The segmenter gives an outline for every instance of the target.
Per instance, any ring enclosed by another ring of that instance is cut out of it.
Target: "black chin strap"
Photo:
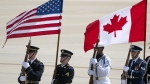
[[[29,59],[34,55],[35,55],[36,50],[31,57]]]
[[[138,56],[139,50],[137,54],[134,58],[135,60]]]
[[[64,62],[68,57],[63,60],[60,62]]]

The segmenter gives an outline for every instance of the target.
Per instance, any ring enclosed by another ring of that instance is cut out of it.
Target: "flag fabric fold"
[[[84,44],[84,48],[85,52],[90,49],[94,47],[93,46],[92,44],[95,44],[97,41],[98,36],[99,32],[99,20],[97,20],[93,22],[88,25],[86,29],[86,32],[84,33],[85,37]]]
[[[84,50],[85,52],[93,48],[93,46],[96,42],[97,38],[98,37],[100,44],[107,45],[111,44],[126,43],[132,42],[145,41],[145,35],[146,25],[145,27],[146,21],[146,1],[148,0],[144,0],[130,7],[125,8],[114,12],[103,17],[97,20],[96,19],[97,24],[92,26],[87,26],[86,29],[85,35],[84,46]],[[96,34],[97,36],[97,31],[95,32],[91,32],[93,28],[94,31],[96,28],[99,28],[98,36],[95,37],[91,34]],[[93,33],[88,35],[86,34],[88,31]],[[95,22],[91,23],[89,24],[93,24],[96,22],[94,21]],[[93,39],[90,38],[94,37],[93,38]],[[97,25],[98,24],[100,25]],[[88,30],[89,29],[91,30]]]
[[[42,35],[56,34],[60,33],[61,22],[62,16],[61,16],[63,4],[63,0],[49,0],[49,1],[41,5],[36,8],[32,9],[28,11],[26,11],[20,14],[6,24],[6,27],[7,35],[6,39],[14,38],[25,37],[37,36]]]

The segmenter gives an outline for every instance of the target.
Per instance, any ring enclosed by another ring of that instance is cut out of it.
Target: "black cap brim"
[[[72,57],[67,55],[67,54],[61,54],[60,58],[61,57]]]

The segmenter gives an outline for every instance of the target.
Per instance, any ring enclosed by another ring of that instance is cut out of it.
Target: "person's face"
[[[63,64],[65,64],[69,62],[70,58],[71,57],[64,56],[66,57],[61,57],[60,62]]]
[[[102,54],[103,53],[103,49],[105,48],[102,47],[94,47],[95,50],[97,50],[97,54]]]
[[[31,60],[35,58],[37,52],[30,52],[29,55],[29,59]]]
[[[137,52],[131,51],[131,55],[132,59],[134,59],[138,56],[140,52],[138,50]]]

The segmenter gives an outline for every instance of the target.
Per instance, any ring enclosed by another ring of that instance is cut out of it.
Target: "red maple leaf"
[[[116,16],[118,15],[113,15],[115,16],[111,19],[110,20],[112,24],[108,24],[103,26],[104,27],[104,31],[107,31],[109,35],[111,32],[114,32],[114,37],[116,37],[116,31],[118,30],[122,30],[122,28],[127,22],[126,18],[127,18],[127,16],[125,17],[121,17],[120,20],[118,20],[119,16],[120,15]]]

